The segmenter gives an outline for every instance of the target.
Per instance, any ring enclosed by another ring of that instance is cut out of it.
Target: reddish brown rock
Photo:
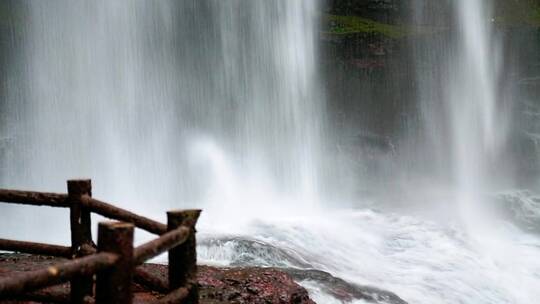
[[[248,268],[231,268],[227,269],[207,267],[200,267],[199,276],[199,282],[201,289],[201,298],[206,303],[253,303],[251,304],[275,303],[314,304],[305,289],[294,282],[292,278],[287,274],[279,270],[273,269],[256,268],[252,267]]]
[[[295,282],[290,275],[280,270],[271,268],[245,267],[222,268],[207,266],[198,266],[198,282],[200,290],[200,295],[201,303],[210,304],[234,303],[259,304],[268,304],[272,303],[281,304],[316,304],[310,299],[306,290]],[[167,267],[163,265],[149,264],[142,266],[146,272],[163,280],[166,278]]]
[[[200,304],[207,304],[243,303],[250,304],[316,304],[310,299],[306,290],[295,282],[290,275],[278,269],[250,267],[234,268],[222,268],[206,266],[199,266],[198,273],[198,282],[200,290]],[[61,261],[61,259],[21,254],[0,254],[0,277],[8,275],[13,272],[33,270]],[[146,303],[161,297],[159,293],[151,292],[143,286],[135,284],[134,288],[135,298],[134,303]],[[167,269],[166,265],[146,264],[143,267],[146,272],[156,277],[164,282],[167,277]],[[65,284],[54,288],[67,290],[68,286]],[[15,303],[11,302],[0,301],[0,303]],[[20,303],[35,303],[33,302],[16,302]]]

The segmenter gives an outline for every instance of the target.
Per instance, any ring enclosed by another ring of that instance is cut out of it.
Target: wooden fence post
[[[195,226],[202,210],[180,210],[178,211],[171,211],[167,212],[168,226],[168,231],[174,230],[182,225],[191,227],[191,232],[187,241],[180,245],[168,251],[169,258],[168,270],[169,282],[169,288],[172,291],[178,288],[187,286],[191,283],[190,294],[184,303],[189,304],[196,304],[198,303],[197,266]]]
[[[100,222],[98,228],[98,251],[112,253],[119,255],[119,259],[116,264],[109,269],[102,271],[97,274],[96,285],[96,304],[131,304],[133,299],[132,287],[133,273],[133,243],[134,225],[129,223],[117,222]]]
[[[70,204],[70,220],[72,251],[73,257],[79,257],[84,256],[85,252],[84,247],[89,246],[93,246],[91,230],[91,222],[90,211],[83,207],[81,200],[83,195],[91,196],[91,180],[67,180],[68,196],[68,200]],[[71,303],[77,304],[84,303],[85,297],[93,295],[93,279],[91,275],[87,277],[79,277],[71,280]]]

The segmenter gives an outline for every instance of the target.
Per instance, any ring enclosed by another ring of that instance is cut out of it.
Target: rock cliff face
[[[330,0],[327,4],[329,11],[335,14],[342,15],[346,15],[369,16],[373,19],[378,21],[387,22],[393,21],[397,17],[399,10],[403,5],[403,1],[389,0]]]
[[[375,176],[374,172],[378,172],[381,166],[393,157],[395,143],[403,127],[403,114],[415,112],[413,108],[414,92],[410,76],[414,76],[414,67],[409,57],[408,36],[413,33],[410,28],[402,24],[403,4],[399,1],[387,0],[381,1],[373,0],[359,1],[333,0],[325,8],[321,38],[322,52],[322,74],[324,78],[327,95],[329,115],[335,135],[333,139],[339,153],[352,160],[358,186],[367,185],[366,181],[361,180],[363,176]],[[369,159],[369,165],[362,160]]]
[[[452,14],[454,1],[402,0],[329,0],[324,8],[322,39],[323,52],[322,59],[330,112],[337,135],[337,146],[346,146],[355,151],[371,151],[370,142],[362,139],[367,137],[391,143],[387,146],[399,149],[399,143],[403,136],[419,128],[419,104],[418,69],[436,69],[437,60],[423,61],[422,56],[438,56],[431,51],[452,39]],[[540,142],[540,124],[532,117],[540,112],[540,102],[537,97],[540,91],[540,3],[534,0],[514,1],[496,0],[493,15],[493,21],[503,42],[507,68],[504,72],[505,83],[511,91],[513,111],[515,115],[512,138],[512,144],[518,157],[519,169],[524,179],[540,172],[537,157],[537,147]],[[376,149],[371,163],[387,162],[389,156]],[[387,153],[394,153],[397,149],[387,149]]]
[[[405,24],[415,22],[435,25],[441,25],[448,24],[450,17],[450,11],[453,0],[439,0],[435,1],[423,0],[330,0],[326,2],[326,9],[334,14],[343,15],[348,15],[363,16],[379,22],[394,24]],[[426,12],[430,12],[430,15],[421,16]],[[423,16],[422,23],[417,17]]]

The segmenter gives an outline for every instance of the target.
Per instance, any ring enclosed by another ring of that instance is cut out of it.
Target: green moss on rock
[[[530,19],[530,21],[537,26],[540,26],[540,5],[537,5],[533,10]]]
[[[407,35],[408,31],[404,28],[399,26],[381,23],[365,18],[353,16],[326,15],[325,20],[328,24],[327,28],[327,32],[333,34],[355,34],[359,33],[374,34],[379,34],[393,38],[399,38]]]
[[[496,6],[496,11],[494,21],[501,26],[525,26],[540,27],[540,5],[534,0],[517,1],[499,0]]]
[[[0,30],[8,30],[12,31],[18,29],[23,25],[23,18],[20,6],[18,3],[11,0],[0,0]]]
[[[335,35],[362,34],[371,34],[380,35],[388,38],[397,39],[413,35],[429,34],[439,32],[446,29],[445,28],[432,26],[423,26],[401,25],[382,23],[364,17],[345,15],[324,15],[325,27],[325,33]]]

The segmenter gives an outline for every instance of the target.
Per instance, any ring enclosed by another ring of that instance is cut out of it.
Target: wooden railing
[[[92,198],[90,180],[71,180],[67,182],[68,193],[64,194],[11,190],[0,190],[0,202],[66,208],[70,209],[71,247],[29,242],[0,239],[0,250],[68,258],[71,260],[43,269],[11,274],[7,277],[0,277],[0,300],[12,299],[17,300],[33,300],[57,303],[68,303],[127,304],[133,301],[132,285],[133,281],[151,289],[165,294],[157,303],[198,303],[195,226],[200,214],[201,210],[183,210],[167,212],[167,225],[155,221]],[[159,255],[168,250],[168,282],[164,282],[137,267],[146,261]],[[138,247],[133,248],[133,235],[135,226],[160,236]],[[91,230],[91,212],[120,222],[100,222],[98,228],[97,248],[93,241]],[[43,288],[70,282],[69,294]]]

